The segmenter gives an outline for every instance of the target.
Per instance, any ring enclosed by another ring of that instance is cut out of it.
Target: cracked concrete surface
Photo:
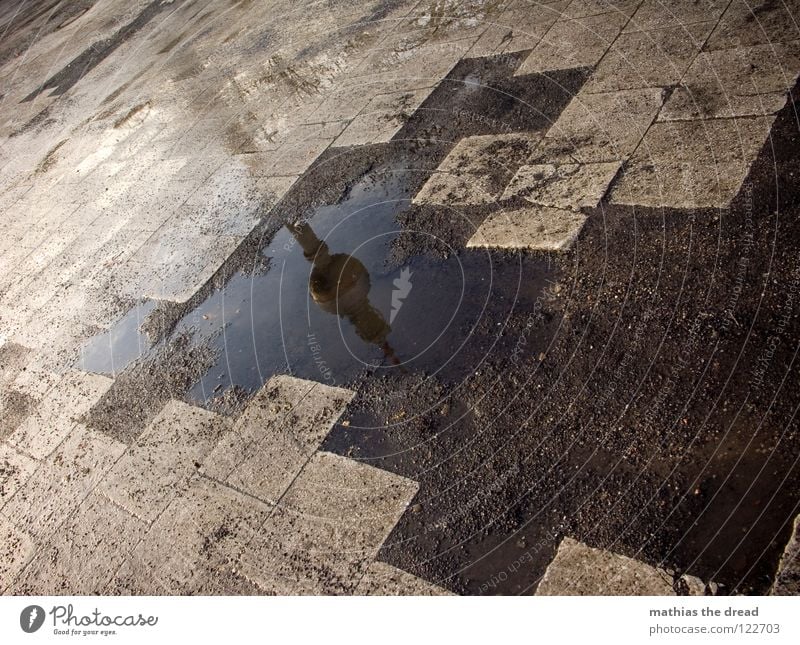
[[[579,246],[608,208],[733,209],[782,110],[788,109],[800,69],[799,3],[762,3],[755,22],[747,2],[728,1],[556,0],[265,2],[87,0],[83,2],[6,3],[0,12],[0,417],[0,590],[17,594],[228,594],[442,594],[464,590],[448,576],[403,570],[386,561],[405,520],[425,510],[419,479],[326,450],[326,436],[348,427],[350,406],[365,381],[331,382],[322,368],[314,381],[255,367],[262,386],[245,394],[230,388],[221,409],[205,408],[186,394],[213,361],[208,346],[188,350],[167,331],[238,272],[279,271],[281,257],[259,254],[283,227],[289,197],[309,210],[330,205],[326,175],[341,172],[353,151],[403,150],[410,189],[385,201],[401,202],[421,219],[417,233],[445,239],[444,259],[472,252],[513,253],[550,261]],[[537,593],[673,592],[656,567],[564,537]],[[161,363],[139,347],[119,369],[97,374],[81,362],[90,341],[100,336],[113,345],[124,315],[149,300],[148,323],[167,332],[134,336],[152,343]],[[375,304],[348,319],[391,360],[393,350],[378,330]],[[579,80],[566,101],[551,89],[516,98],[506,88],[553,83],[565,93],[572,69]],[[206,311],[190,324],[238,325]],[[457,223],[424,215],[458,207]],[[577,569],[592,570],[591,580],[572,585]],[[341,194],[350,195],[355,180],[348,179]],[[308,262],[320,253],[302,248]],[[476,69],[462,80],[458,70]]]

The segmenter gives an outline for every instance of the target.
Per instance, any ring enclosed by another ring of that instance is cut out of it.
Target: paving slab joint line
[[[705,50],[706,44],[721,22],[734,0],[729,0],[724,10],[720,13],[719,17],[713,27],[708,32],[701,45],[696,49],[695,54],[692,58],[676,84],[670,87],[670,93],[681,86],[683,80],[698,58]],[[669,95],[662,102],[653,120],[645,131],[636,148],[631,152],[631,156],[635,153],[655,123],[659,122],[658,120],[661,113],[668,101]],[[685,120],[675,120],[678,121],[690,121],[698,119],[687,119]],[[727,118],[736,118],[734,117],[724,117]],[[685,27],[689,25],[681,25]]]
[[[22,568],[18,572],[11,582],[12,585],[18,580],[20,580],[29,567],[50,543],[52,536],[56,534],[69,519],[71,519],[72,515],[68,515],[40,540],[36,544],[33,553]],[[128,510],[121,507],[97,489],[105,476],[105,472],[93,487],[86,491],[84,495],[80,497],[80,500],[74,510],[79,509],[92,493],[96,493],[134,517],[146,522]],[[121,452],[120,456],[108,469],[106,473],[110,471],[113,466],[118,462],[127,451],[127,448]],[[71,435],[73,428],[58,445],[64,442]],[[2,591],[3,593],[12,586],[11,584]],[[6,501],[10,501],[18,492]]]
[[[253,500],[270,507],[276,505],[276,503],[270,501],[259,497],[241,488],[230,483],[209,475],[205,472],[197,471],[197,475],[201,478],[214,483],[219,486],[230,490],[236,493]],[[307,461],[312,458],[310,456],[303,465],[304,468]]]

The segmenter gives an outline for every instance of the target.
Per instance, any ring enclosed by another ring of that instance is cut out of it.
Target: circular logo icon
[[[24,608],[20,615],[20,625],[23,631],[27,633],[32,633],[37,631],[43,625],[45,617],[44,609],[40,606],[36,605],[31,605]]]

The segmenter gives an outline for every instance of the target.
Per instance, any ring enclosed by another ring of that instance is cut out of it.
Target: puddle
[[[333,385],[345,385],[363,374],[394,370],[419,371],[431,376],[461,377],[483,359],[471,342],[478,326],[500,327],[511,309],[497,313],[498,304],[525,298],[516,272],[499,287],[491,256],[479,251],[458,254],[452,247],[447,260],[424,255],[413,256],[399,266],[390,261],[393,246],[402,240],[403,247],[425,247],[432,233],[405,229],[398,224],[397,215],[412,206],[406,160],[372,170],[353,185],[342,201],[313,208],[307,219],[285,225],[259,252],[269,260],[269,269],[262,274],[238,273],[176,324],[169,337],[188,336],[194,345],[207,347],[215,358],[212,366],[188,392],[189,400],[207,402],[235,385],[253,393],[272,375],[283,372]],[[93,339],[83,350],[80,366],[89,371],[115,374],[151,351],[139,326],[155,304],[151,302],[130,310],[111,330]]]
[[[547,261],[531,255],[463,249],[476,227],[497,205],[451,209],[413,206],[413,197],[459,138],[475,134],[539,130],[549,127],[583,82],[584,72],[572,70],[550,76],[515,78],[508,60],[480,59],[460,63],[410,118],[391,143],[330,151],[296,184],[271,216],[286,224],[261,244],[258,228],[223,269],[222,284],[178,320],[158,346],[143,352],[133,312],[83,351],[83,366],[93,371],[116,373],[128,364],[123,380],[107,397],[108,427],[129,425],[132,417],[122,403],[157,396],[163,389],[155,379],[176,371],[168,362],[187,350],[197,349],[201,364],[183,362],[180,367],[189,384],[176,395],[213,407],[223,399],[238,401],[259,389],[273,374],[286,373],[332,385],[357,387],[359,379],[398,370],[456,384],[476,369],[501,340],[511,314],[533,310],[553,272]],[[145,420],[148,413],[142,408],[135,418]]]
[[[151,348],[150,340],[141,330],[142,324],[155,307],[155,301],[146,301],[129,310],[124,316],[107,331],[92,338],[82,349],[77,365],[79,369],[89,372],[102,373],[115,376],[121,372],[133,362],[147,353]]]

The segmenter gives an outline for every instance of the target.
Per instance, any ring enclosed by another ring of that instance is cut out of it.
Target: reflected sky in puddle
[[[371,172],[358,180],[337,204],[317,206],[306,219],[282,227],[260,252],[269,259],[269,269],[261,273],[238,272],[177,323],[170,336],[189,335],[193,342],[211,348],[216,361],[188,393],[188,399],[202,402],[220,396],[233,385],[253,393],[275,373],[287,373],[333,385],[345,385],[365,373],[397,369],[462,378],[482,357],[468,347],[477,325],[500,325],[518,296],[518,270],[505,288],[499,319],[496,310],[486,321],[486,307],[493,290],[491,257],[484,252],[451,253],[447,260],[419,254],[400,266],[387,262],[398,236],[412,236],[402,244],[416,248],[429,233],[402,229],[396,215],[411,205],[405,162]],[[84,369],[110,373],[112,346],[115,371],[140,356],[142,339],[136,325],[153,306],[132,309],[111,331],[92,340],[84,353]]]

